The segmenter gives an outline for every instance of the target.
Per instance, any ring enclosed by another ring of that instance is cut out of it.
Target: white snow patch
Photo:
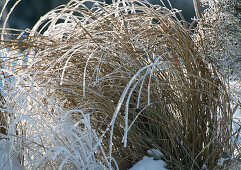
[[[155,160],[153,159],[155,158],[151,157],[144,156],[142,160],[139,161],[131,168],[128,170],[168,170],[165,168],[166,164],[163,160]]]

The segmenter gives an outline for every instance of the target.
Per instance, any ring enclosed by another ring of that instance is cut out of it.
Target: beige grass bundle
[[[91,114],[91,125],[97,132],[107,153],[117,161],[120,169],[126,169],[145,155],[147,150],[151,148],[158,149],[164,153],[163,159],[168,163],[168,167],[172,169],[202,169],[205,165],[209,169],[217,168],[218,160],[225,154],[231,155],[233,151],[231,138],[232,134],[231,108],[229,102],[229,98],[224,85],[212,65],[204,61],[201,53],[197,51],[192,38],[192,30],[182,18],[181,14],[176,9],[168,9],[164,6],[153,5],[144,1],[119,1],[107,6],[101,2],[89,1],[91,5],[86,5],[86,1],[78,1],[72,0],[67,4],[51,11],[41,18],[32,30],[24,33],[15,40],[3,41],[2,47],[14,50],[22,49],[21,56],[28,56],[28,64],[24,66],[19,65],[19,72],[31,75],[38,85],[44,88],[45,92],[66,110],[82,109],[86,113]],[[73,120],[78,121],[82,115],[73,114]]]

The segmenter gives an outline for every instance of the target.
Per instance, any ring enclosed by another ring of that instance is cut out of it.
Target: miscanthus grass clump
[[[24,31],[2,28],[1,49],[6,51],[7,57],[2,58],[2,79],[15,78],[6,82],[2,88],[4,104],[1,110],[3,116],[1,116],[4,132],[1,137],[11,142],[12,149],[10,154],[17,154],[23,166],[28,169],[127,169],[144,156],[149,149],[158,149],[163,153],[163,157],[156,159],[162,159],[166,161],[169,169],[212,169],[227,168],[240,163],[238,158],[240,150],[238,143],[240,129],[234,131],[232,116],[234,112],[230,98],[228,88],[223,77],[202,49],[207,45],[208,41],[201,44],[202,36],[198,36],[198,29],[194,30],[183,18],[179,10],[160,5],[153,5],[145,1],[136,0],[132,1],[118,1],[108,6],[101,2],[95,1],[81,1],[73,0],[68,3],[57,8],[42,16],[32,29]],[[15,71],[10,71],[13,66]]]

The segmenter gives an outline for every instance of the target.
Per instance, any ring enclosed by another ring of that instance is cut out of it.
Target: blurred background
[[[8,23],[8,27],[12,28],[23,29],[30,28],[30,30],[39,19],[42,16],[52,9],[60,5],[65,4],[70,1],[68,0],[21,0],[21,1],[17,6],[11,15],[11,16]],[[176,8],[182,10],[182,13],[187,21],[190,22],[194,15],[193,0],[170,0],[170,1],[175,9]],[[10,0],[8,7],[8,11],[9,11],[11,6],[17,1],[15,0]],[[148,1],[154,4],[160,4],[160,0],[150,0]],[[2,9],[3,3],[6,0],[1,0],[0,3],[0,9]],[[106,3],[110,4],[113,0],[106,0]],[[162,2],[167,3],[167,1],[165,0]],[[4,20],[0,21],[0,22],[4,22],[2,21]]]

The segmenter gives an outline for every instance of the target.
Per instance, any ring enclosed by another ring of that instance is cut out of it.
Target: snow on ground
[[[10,145],[8,141],[2,140],[0,142],[0,170],[24,170],[24,169],[19,162],[16,155],[9,155],[10,151],[9,153],[9,147]]]
[[[168,170],[165,168],[166,164],[163,160],[159,160],[164,156],[162,152],[156,149],[152,149],[147,151],[147,154],[151,156],[151,157],[144,156],[142,160],[138,161],[131,169],[128,170]],[[155,160],[156,159],[158,160]]]
[[[154,160],[154,157],[150,157],[144,156],[143,159],[138,162],[131,168],[128,170],[168,170],[165,168],[166,164],[163,160]]]

